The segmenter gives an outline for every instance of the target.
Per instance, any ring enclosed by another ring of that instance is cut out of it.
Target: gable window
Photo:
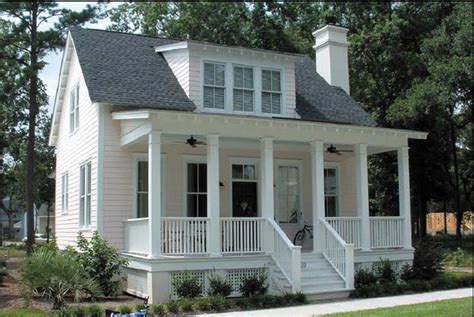
[[[301,184],[300,183],[300,171],[298,165],[288,165],[286,166],[279,166],[277,175],[278,179],[277,188],[278,186],[278,218],[280,223],[297,223],[298,221],[299,213],[301,212],[300,201]]]
[[[187,163],[187,190],[186,194],[187,204],[187,217],[207,217],[207,164],[203,163]]]
[[[62,175],[61,182],[61,209],[63,213],[66,213],[68,210],[68,173],[66,173]]]
[[[89,228],[91,221],[91,162],[88,162],[80,166],[80,227],[85,228]]]
[[[71,133],[75,131],[78,128],[79,124],[79,85],[76,85],[72,90],[70,93],[70,131]]]
[[[224,109],[225,103],[225,65],[223,64],[206,62],[204,65],[204,108]]]
[[[262,112],[272,114],[281,114],[281,75],[280,71],[274,70],[262,69]]]
[[[254,93],[253,72],[253,68],[240,66],[234,66],[234,78],[233,101],[233,109],[237,111],[254,112]]]
[[[326,217],[336,217],[339,213],[339,206],[338,201],[339,195],[338,172],[337,168],[334,167],[330,168],[324,168],[324,181],[325,203],[325,211]]]

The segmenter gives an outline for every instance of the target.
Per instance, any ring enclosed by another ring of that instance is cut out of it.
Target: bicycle
[[[310,239],[313,239],[313,226],[305,224],[303,228],[296,233],[293,240],[293,244],[295,245],[299,245],[299,246],[303,245],[303,243],[306,237],[306,234],[309,234]]]

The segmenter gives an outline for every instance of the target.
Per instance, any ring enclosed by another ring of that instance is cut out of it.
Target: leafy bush
[[[228,308],[228,301],[223,297],[216,296],[214,297],[209,297],[209,306],[211,310],[218,312],[222,311]]]
[[[415,247],[414,259],[412,268],[413,274],[417,279],[424,280],[429,280],[434,278],[440,275],[443,271],[442,260],[443,258],[441,244],[428,237],[418,242],[418,243]]]
[[[140,311],[145,309],[145,305],[142,303],[138,304],[136,304],[135,307],[135,311]]]
[[[377,278],[373,272],[366,269],[360,269],[355,273],[354,278],[354,284],[356,289],[362,286],[371,285],[376,283],[377,282]]]
[[[227,280],[214,272],[208,278],[209,282],[209,286],[208,295],[211,296],[215,296],[228,297],[232,292],[232,284]]]
[[[72,308],[73,314],[74,317],[86,317],[88,314],[87,308],[84,306],[79,306]]]
[[[193,301],[189,299],[183,299],[179,301],[179,303],[180,307],[183,312],[192,312],[194,310],[193,305]]]
[[[166,306],[168,311],[175,314],[179,312],[179,308],[180,308],[178,301],[171,301],[166,304]]]
[[[244,297],[249,297],[257,295],[265,295],[268,289],[267,278],[266,270],[262,269],[258,272],[245,276],[241,280],[240,291]]]
[[[132,308],[131,306],[124,304],[120,306],[119,309],[120,314],[131,314],[133,309]]]
[[[89,305],[87,308],[88,312],[90,317],[102,317],[104,314],[105,310],[100,306],[96,304],[92,304],[94,305]]]
[[[395,282],[397,279],[397,275],[395,271],[392,266],[392,262],[388,259],[382,259],[378,262],[373,264],[373,271],[374,271],[377,278],[378,283],[382,284]]]
[[[123,280],[122,275],[123,271],[123,267],[128,265],[128,261],[124,258],[121,257],[116,249],[108,244],[106,240],[102,239],[97,232],[94,232],[93,236],[89,241],[79,234],[77,244],[79,250],[78,257],[80,263],[89,277],[97,281],[102,292],[106,297],[118,295],[121,291]]]
[[[183,276],[175,276],[172,281],[172,284],[175,289],[177,294],[179,298],[195,298],[200,296],[202,292],[202,285],[197,278],[190,273],[186,271]]]
[[[149,309],[149,313],[152,315],[157,316],[164,316],[166,312],[166,309],[164,304],[152,304]]]
[[[415,279],[416,277],[410,264],[407,263],[403,265],[403,266],[400,273],[400,277],[403,281],[407,281]]]
[[[64,306],[65,297],[70,294],[74,294],[76,301],[89,294],[95,295],[99,293],[98,285],[89,276],[85,275],[81,266],[76,257],[73,253],[46,249],[39,249],[31,255],[31,256],[25,263],[22,279],[22,281],[27,291],[26,296],[33,294],[48,298],[53,301],[53,309],[58,309]]]
[[[55,316],[60,317],[73,317],[74,315],[75,310],[72,308],[68,308],[64,307],[55,313]]]
[[[472,265],[472,255],[471,255],[466,251],[459,247],[454,251],[450,252],[447,252],[444,258],[443,262],[446,266],[457,267],[468,267]]]
[[[288,303],[289,304],[305,304],[306,302],[306,296],[304,293],[300,292],[295,292],[297,293],[288,293],[283,296],[284,302],[279,306],[284,306]],[[281,298],[280,301],[281,302],[282,302]]]
[[[208,311],[212,310],[210,303],[210,301],[209,297],[205,297],[207,298],[202,298],[196,299],[196,308],[201,311]]]

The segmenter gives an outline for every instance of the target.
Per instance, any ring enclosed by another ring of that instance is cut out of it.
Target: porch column
[[[363,250],[370,250],[370,230],[369,207],[368,182],[367,152],[367,144],[358,144],[354,146],[355,150],[355,159],[356,181],[357,205],[357,214],[361,219],[360,235],[361,239],[361,246]]]
[[[261,172],[261,188],[260,192],[261,200],[261,216],[269,221],[274,221],[274,196],[273,153],[273,139],[266,137],[260,139],[260,152],[261,162],[260,166]],[[265,231],[263,245],[265,252],[272,252],[272,238],[271,234],[273,230],[270,225]]]
[[[220,255],[220,238],[219,234],[220,216],[219,178],[219,135],[208,135],[207,138],[207,215],[210,219],[209,237],[210,237],[208,246],[210,254],[216,255]]]
[[[322,252],[322,240],[317,238],[321,230],[321,224],[319,219],[325,217],[325,204],[324,181],[324,143],[321,141],[313,141],[311,144],[311,157],[312,201],[313,234],[313,252]]]
[[[404,220],[403,233],[404,241],[403,239],[404,248],[412,248],[411,223],[410,191],[409,170],[409,147],[401,147],[397,149],[398,167],[399,196],[399,214]]]
[[[154,258],[161,255],[161,132],[151,131],[148,137],[148,187],[149,192],[148,197],[148,215],[149,233],[148,231],[149,239],[149,253],[148,257]]]

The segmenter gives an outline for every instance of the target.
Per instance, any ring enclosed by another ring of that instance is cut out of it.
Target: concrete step
[[[345,289],[345,282],[343,281],[332,281],[330,282],[327,281],[319,283],[318,284],[310,282],[305,282],[301,284],[303,293],[309,293],[322,292],[337,289]]]
[[[308,283],[314,283],[319,284],[327,282],[336,282],[340,281],[343,282],[343,281],[339,275],[340,274],[334,273],[328,273],[330,274],[326,274],[314,275],[306,276],[302,275],[302,280]]]
[[[320,292],[305,293],[307,301],[311,303],[323,300],[337,299],[348,298],[352,290],[344,289],[345,288],[341,289],[327,290]]]

